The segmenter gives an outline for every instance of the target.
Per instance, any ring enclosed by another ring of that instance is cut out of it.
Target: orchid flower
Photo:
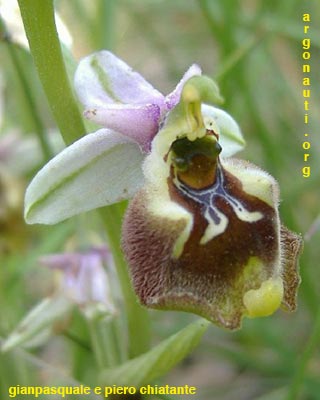
[[[22,345],[32,347],[43,343],[72,311],[76,305],[88,320],[112,317],[116,312],[111,294],[109,278],[104,268],[104,264],[110,265],[113,261],[108,249],[104,247],[94,248],[82,253],[78,252],[46,255],[39,260],[40,263],[56,272],[58,279],[52,295],[45,298],[28,313],[19,324],[15,330],[11,333],[2,346],[2,351],[7,351],[18,345]]]
[[[111,296],[109,280],[104,268],[103,264],[109,265],[113,262],[110,252],[104,247],[100,248],[94,248],[84,253],[69,253],[55,254],[44,256],[39,260],[41,264],[60,273],[60,280],[59,291],[72,303],[78,306],[84,313],[89,318],[98,314],[103,315],[110,315],[115,313],[115,309]]]
[[[171,94],[164,96],[123,62],[107,51],[102,51],[81,60],[75,75],[75,89],[85,107],[84,116],[105,128],[85,136],[64,150],[48,163],[36,176],[26,192],[25,215],[27,222],[53,224],[85,211],[131,198],[123,226],[123,249],[130,268],[134,288],[142,304],[152,308],[181,310],[197,313],[225,328],[239,328],[243,316],[253,317],[271,315],[280,305],[289,311],[296,308],[296,293],[299,282],[297,259],[301,245],[300,237],[281,226],[278,212],[279,190],[275,179],[253,164],[230,157],[243,148],[245,143],[238,125],[230,115],[212,105],[220,102],[221,98],[216,83],[202,74],[197,64],[190,67]]]

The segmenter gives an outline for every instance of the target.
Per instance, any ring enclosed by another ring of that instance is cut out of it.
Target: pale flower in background
[[[109,266],[113,263],[112,256],[105,246],[100,248],[94,248],[89,251],[82,253],[66,253],[43,256],[39,261],[42,265],[46,266],[55,271],[59,274],[60,282],[60,290],[62,294],[81,309],[87,317],[93,317],[97,315],[111,315],[115,313],[115,308],[112,299],[109,280],[105,270],[104,265]]]
[[[106,247],[93,248],[85,252],[56,254],[44,256],[39,260],[41,264],[55,271],[57,277],[53,294],[43,300],[28,313],[2,345],[2,350],[7,351],[18,345],[22,345],[28,347],[38,346],[42,344],[56,331],[64,327],[64,322],[68,317],[74,308],[77,306],[88,320],[104,318],[112,318],[116,313],[111,291],[108,273],[106,271],[113,262],[112,256]]]

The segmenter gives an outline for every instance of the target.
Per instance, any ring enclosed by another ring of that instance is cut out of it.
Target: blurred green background
[[[171,91],[186,69],[195,62],[201,66],[204,73],[216,79],[225,99],[224,107],[239,123],[247,143],[246,149],[237,156],[261,166],[278,180],[281,190],[280,215],[287,228],[306,236],[304,251],[300,261],[302,281],[297,312],[289,315],[281,311],[266,319],[244,320],[242,330],[231,333],[212,326],[191,356],[158,383],[176,385],[197,385],[197,399],[247,400],[320,399],[320,313],[319,309],[320,291],[319,253],[320,225],[319,115],[320,85],[320,7],[317,1],[211,0],[59,0],[55,6],[73,38],[72,52],[77,60],[93,51],[108,48],[125,61],[165,94]],[[30,171],[14,173],[3,146],[4,138],[18,134],[20,141],[34,137],[35,131],[54,129],[54,123],[27,49],[0,42],[0,83],[2,111],[0,153],[0,338],[6,337],[29,309],[52,290],[49,273],[39,267],[37,260],[40,255],[64,251],[74,241],[89,233],[79,232],[79,218],[51,227],[25,226],[22,216],[23,192],[34,173],[46,161],[34,150],[28,156],[40,158]],[[0,398],[7,399],[7,386],[35,382],[43,384],[68,383],[73,380],[90,381],[92,354],[59,331],[57,335],[36,349],[19,350],[0,356]],[[190,314],[171,312],[152,312],[155,343],[197,318]],[[305,127],[302,91],[302,42],[303,37],[311,38],[310,75],[312,96],[310,101],[309,124]],[[89,215],[81,217],[81,224],[104,240],[100,220]],[[68,332],[76,332],[85,342],[87,335],[80,316],[75,315]],[[302,144],[308,131],[311,145],[309,161],[304,163]],[[308,12],[312,16],[308,35],[303,34],[302,14]],[[304,178],[300,169],[306,165],[311,167],[310,177]],[[16,68],[17,59],[22,71]],[[9,47],[14,46],[14,57]]]

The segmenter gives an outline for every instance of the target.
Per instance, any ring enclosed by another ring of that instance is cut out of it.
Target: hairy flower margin
[[[25,217],[27,222],[53,224],[76,214],[133,197],[128,207],[123,226],[123,247],[130,269],[134,288],[142,304],[153,308],[189,311],[201,315],[223,327],[234,329],[239,327],[243,316],[255,317],[270,315],[281,306],[288,311],[296,309],[296,293],[300,281],[297,261],[301,248],[301,238],[281,225],[278,212],[279,192],[278,185],[274,178],[253,164],[229,157],[243,148],[244,141],[238,125],[227,113],[209,104],[219,103],[221,99],[216,83],[201,74],[200,68],[195,64],[190,67],[172,93],[165,97],[123,62],[105,50],[85,58],[79,64],[75,77],[75,89],[85,108],[84,116],[105,128],[85,136],[61,152],[38,173],[27,189],[25,203]]]

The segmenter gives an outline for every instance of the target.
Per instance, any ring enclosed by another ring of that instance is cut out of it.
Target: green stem
[[[98,6],[97,8],[98,12],[97,19],[99,22],[97,25],[98,29],[98,33],[96,37],[98,38],[98,43],[100,48],[112,50],[114,46],[115,42],[115,29],[114,29],[116,21],[115,20],[116,16],[115,13],[117,5],[116,0],[99,0]]]
[[[126,263],[123,257],[120,245],[120,241],[121,233],[120,229],[123,212],[121,209],[122,204],[115,204],[101,210],[100,214],[106,229],[108,237],[108,241],[111,247],[124,299],[127,318],[129,337],[129,358],[133,358],[147,351],[150,347],[150,323],[147,311],[140,306],[134,293],[132,287],[129,277]]]
[[[41,120],[38,115],[36,106],[32,96],[32,91],[31,87],[30,87],[21,67],[20,61],[17,55],[13,44],[8,43],[8,52],[10,56],[13,65],[15,69],[22,88],[22,92],[25,97],[26,101],[25,103],[28,108],[28,113],[32,116],[35,127],[35,132],[37,136],[44,156],[46,161],[52,158],[53,154],[48,141],[45,129]]]
[[[36,105],[32,96],[32,89],[29,84],[27,80],[19,58],[17,53],[17,49],[15,44],[10,41],[10,38],[3,21],[2,21],[0,17],[1,31],[1,38],[6,44],[7,50],[19,82],[21,86],[23,95],[25,99],[25,103],[27,108],[27,111],[32,118],[34,124],[35,132],[37,135],[44,156],[47,161],[52,158],[53,154],[46,136],[46,131],[42,122],[38,114]]]
[[[313,329],[303,352],[295,373],[287,395],[286,400],[296,400],[301,397],[299,397],[299,393],[304,382],[307,367],[309,361],[313,355],[317,347],[320,340],[320,308],[318,311],[315,321]]]
[[[33,58],[50,105],[64,140],[68,144],[85,134],[85,128],[69,83],[54,20],[54,10],[52,0],[19,0],[19,5]],[[123,259],[120,246],[121,231],[120,233],[121,217],[118,205],[114,205],[101,210],[101,214],[109,239],[109,246],[114,256],[116,267],[124,298],[129,334],[129,357],[134,357],[149,349],[150,327],[147,313],[138,303],[131,286],[126,264]]]
[[[51,109],[65,142],[69,144],[85,134],[85,128],[68,79],[55,24],[54,17],[54,9],[52,0],[18,0],[23,21],[30,47],[38,73],[46,94],[48,98]]]
[[[88,324],[89,328],[93,351],[96,358],[97,363],[99,370],[103,370],[105,368],[112,367],[119,364],[119,358],[117,352],[118,349],[116,344],[114,343],[114,339],[113,320],[109,320],[97,319],[93,318],[88,320]]]

